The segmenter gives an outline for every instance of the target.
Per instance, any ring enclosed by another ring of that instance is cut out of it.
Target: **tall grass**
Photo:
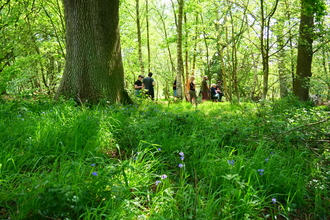
[[[328,219],[330,215],[330,205],[329,192],[330,181],[329,162],[330,158],[328,137],[329,121],[322,123],[315,123],[329,117],[329,112],[311,107],[295,101],[284,100],[273,103],[231,105],[226,103],[216,103],[206,102],[196,106],[186,103],[153,104],[149,102],[126,106],[118,105],[89,107],[78,107],[73,103],[31,102],[2,101],[0,107],[0,142],[1,146],[0,163],[0,219]]]

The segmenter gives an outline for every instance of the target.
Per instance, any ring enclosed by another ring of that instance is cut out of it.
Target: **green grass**
[[[87,107],[77,107],[72,103],[53,103],[46,101],[8,101],[0,100],[0,219],[218,219],[330,219],[330,200],[329,196],[330,182],[329,121],[319,122],[330,117],[326,108],[313,108],[290,98],[273,103],[244,103],[240,105],[206,102],[194,107],[189,103],[174,103],[156,104],[148,102],[127,106],[120,105]]]

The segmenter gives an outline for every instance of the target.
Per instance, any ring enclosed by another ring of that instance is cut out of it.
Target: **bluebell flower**
[[[185,153],[181,152],[178,154],[183,157],[185,155],[183,154]]]
[[[92,175],[97,176],[99,174],[96,172],[92,172]]]
[[[95,167],[94,166],[96,165],[94,163],[89,166]]]
[[[161,151],[161,148],[156,149],[159,151]]]
[[[181,168],[185,166],[183,164],[179,164],[178,167]]]
[[[269,158],[266,158],[265,161],[268,162],[269,160]]]
[[[166,179],[167,177],[167,175],[165,174],[161,176],[162,179]]]
[[[276,198],[272,198],[273,205],[274,204],[277,202]]]
[[[182,160],[184,160],[184,157],[182,156],[179,158]]]
[[[258,169],[259,174],[262,175],[263,175],[264,171],[264,169]]]
[[[234,166],[235,161],[233,160],[228,160],[228,164],[231,164],[229,165]]]
[[[161,182],[162,181],[157,181],[156,180],[155,185],[159,185]]]

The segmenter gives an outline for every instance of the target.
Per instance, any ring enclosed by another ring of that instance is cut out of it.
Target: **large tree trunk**
[[[301,12],[300,25],[299,34],[300,32],[298,46],[297,69],[293,81],[293,93],[302,101],[307,101],[309,96],[309,82],[312,75],[311,69],[312,63],[313,53],[312,48],[313,38],[312,40],[313,34],[313,29],[312,31],[314,20],[313,13],[309,12],[308,14],[308,7],[313,7],[308,3],[311,1],[305,0],[301,0]]]
[[[55,98],[62,96],[66,98],[73,98],[82,102],[88,102],[95,103],[104,98],[111,103],[119,102],[126,103],[131,101],[124,89],[124,73],[121,55],[120,41],[118,24],[119,20],[118,12],[119,8],[119,0],[64,0],[66,23],[66,47],[67,51],[66,64],[63,77],[59,88]]]

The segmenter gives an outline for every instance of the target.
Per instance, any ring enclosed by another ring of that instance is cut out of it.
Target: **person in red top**
[[[208,100],[209,87],[207,82],[208,78],[207,76],[204,76],[202,83],[202,102]]]

